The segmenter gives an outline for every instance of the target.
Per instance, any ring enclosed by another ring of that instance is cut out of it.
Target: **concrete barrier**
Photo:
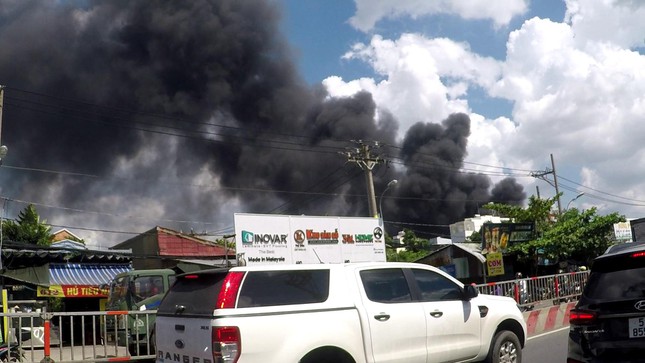
[[[563,327],[569,326],[569,318],[570,310],[575,306],[575,302],[571,302],[554,306],[528,311],[523,313],[527,326],[527,333],[529,337]]]

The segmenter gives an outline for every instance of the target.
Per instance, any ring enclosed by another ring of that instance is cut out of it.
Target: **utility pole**
[[[358,144],[358,148],[342,153],[343,155],[347,157],[347,161],[356,163],[365,173],[366,185],[367,185],[368,205],[370,216],[378,219],[378,213],[372,171],[377,164],[383,162],[383,159],[378,156],[373,156],[371,152],[371,146],[360,140],[356,141],[352,141]],[[374,142],[374,148],[379,148],[378,142]]]
[[[3,146],[1,142],[2,122],[3,102],[4,94],[4,90],[5,86],[1,85],[0,86],[0,165],[2,165],[2,162],[7,153],[8,149],[4,144]]]
[[[554,179],[554,185],[557,197],[558,211],[558,215],[562,214],[560,195],[558,187],[557,177],[554,160],[553,155],[554,154],[550,154],[551,161],[552,167],[552,172]]]
[[[560,195],[557,181],[557,177],[553,155],[554,154],[550,154],[552,168],[551,170],[547,169],[546,171],[535,172],[529,173],[533,177],[539,178],[550,184],[552,183],[543,176],[548,174],[552,174],[554,179],[554,183],[552,185],[554,186],[557,197],[558,213],[559,215],[562,214]],[[539,197],[539,188],[538,190],[538,199]]]
[[[3,160],[6,155],[8,150],[6,146],[2,145],[1,140],[2,123],[3,107],[4,90],[5,86],[0,84],[0,165],[2,165]],[[4,223],[4,219],[6,199],[2,199],[4,200],[0,217],[0,271],[4,268],[2,260],[2,249],[3,239],[2,228]],[[4,278],[0,278],[0,294],[4,289]]]

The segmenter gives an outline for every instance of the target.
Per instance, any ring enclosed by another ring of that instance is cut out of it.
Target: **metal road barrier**
[[[475,285],[481,293],[506,296],[512,297],[517,302],[520,309],[525,311],[548,305],[558,305],[564,303],[576,301],[580,296],[589,276],[589,271],[581,271],[551,275],[525,278],[508,281],[496,282]]]
[[[0,313],[7,335],[5,341],[18,344],[13,347],[11,355],[21,362],[68,363],[84,361],[101,362],[130,361],[155,359],[154,348],[149,344],[148,328],[151,315],[156,313],[156,310],[144,311],[75,312],[36,313]],[[137,331],[128,331],[129,324],[124,319],[135,319]]]

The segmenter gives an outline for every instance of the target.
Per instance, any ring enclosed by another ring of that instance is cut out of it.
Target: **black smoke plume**
[[[308,86],[297,73],[290,48],[279,31],[280,11],[272,1],[250,0],[135,1],[125,0],[66,2],[8,0],[0,3],[0,84],[5,85],[2,142],[10,150],[0,171],[1,196],[7,200],[5,215],[11,219],[29,203],[35,203],[39,213],[56,229],[66,227],[104,247],[131,237],[128,232],[142,232],[156,225],[187,231],[221,234],[231,232],[234,212],[356,216],[368,216],[364,174],[339,153],[357,145],[350,140],[378,140],[384,147],[377,151],[399,162],[375,168],[375,189],[380,192],[393,177],[401,181],[382,202],[386,220],[410,223],[433,228],[415,228],[428,234],[446,234],[445,225],[476,213],[478,206],[492,199],[518,203],[526,197],[518,184],[508,180],[492,188],[487,176],[455,172],[463,165],[470,123],[467,115],[453,115],[441,125],[429,123],[414,125],[399,146],[395,138],[399,124],[385,111],[376,119],[376,106],[370,94],[360,93],[348,98],[329,99],[322,88]],[[388,224],[389,233],[407,226]]]

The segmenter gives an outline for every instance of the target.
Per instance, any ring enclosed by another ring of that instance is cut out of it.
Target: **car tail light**
[[[236,363],[241,353],[241,339],[239,329],[238,327],[214,327],[212,334],[212,348],[214,363]]]
[[[577,325],[589,325],[595,323],[598,315],[594,312],[585,311],[581,310],[571,310],[570,313],[569,320],[570,324]]]
[[[234,308],[239,288],[240,288],[242,280],[244,276],[244,272],[229,272],[225,278],[221,289],[219,293],[216,306],[218,309],[227,308]]]
[[[633,258],[645,257],[645,252],[636,252],[631,255],[632,259]]]

